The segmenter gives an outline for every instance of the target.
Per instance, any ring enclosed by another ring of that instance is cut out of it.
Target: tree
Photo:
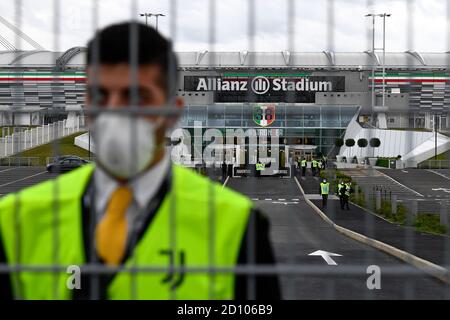
[[[345,141],[345,145],[348,147],[353,147],[355,144],[355,140],[353,139],[348,139]]]
[[[357,143],[360,148],[364,148],[367,147],[368,143],[367,139],[363,138],[362,138],[358,140]]]
[[[379,138],[371,138],[369,143],[370,145],[370,147],[374,148],[378,148],[381,144],[381,142]]]
[[[339,148],[343,146],[344,144],[344,140],[341,138],[337,138],[335,141],[335,146]]]
[[[352,148],[355,144],[355,140],[353,139],[348,139],[345,141],[345,145],[350,148]]]
[[[367,139],[363,138],[359,139],[358,139],[357,143],[360,148],[364,148],[367,147],[368,143]],[[362,154],[362,149],[361,151],[361,156]]]
[[[373,148],[378,148],[381,144],[381,142],[379,138],[374,138],[370,139],[370,146]]]

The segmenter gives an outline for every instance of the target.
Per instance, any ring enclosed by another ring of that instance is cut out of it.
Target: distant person
[[[343,181],[341,180],[338,185],[337,189],[337,193],[339,197],[340,202],[340,206],[343,211],[344,207],[344,201],[345,191],[346,187]]]
[[[256,174],[257,178],[260,178],[262,176],[262,172],[265,168],[265,165],[258,160],[256,164],[255,163]]]
[[[322,165],[323,165],[321,160],[319,159],[317,162],[317,167],[319,175],[320,175],[322,169],[323,169]]]
[[[324,166],[324,170],[327,166],[328,162],[328,158],[325,154],[324,156],[323,154],[322,159]]]
[[[130,22],[113,25],[97,31],[87,48],[86,108],[98,107],[102,112],[88,119],[93,133],[96,155],[96,166],[89,164],[57,178],[2,197],[0,201],[0,263],[12,266],[84,266],[90,263],[96,268],[116,267],[114,273],[81,273],[80,290],[71,290],[67,283],[75,276],[61,269],[44,272],[32,272],[21,269],[10,274],[0,273],[0,301],[11,299],[49,300],[88,299],[93,296],[102,299],[115,299],[164,300],[174,298],[184,300],[211,299],[246,299],[248,290],[254,289],[256,299],[280,299],[277,275],[253,275],[255,287],[247,285],[248,276],[231,273],[193,273],[182,268],[235,267],[239,265],[273,265],[275,260],[269,239],[269,222],[247,197],[213,182],[189,169],[172,163],[165,146],[165,133],[173,129],[183,111],[183,98],[176,95],[178,74],[177,59],[170,42],[155,30],[140,23]],[[168,107],[176,111],[169,117],[162,113],[143,113],[154,108]],[[166,267],[167,271],[149,272],[138,268]],[[132,274],[121,268],[126,266],[135,267],[137,271]],[[253,233],[256,249],[247,245]],[[211,231],[211,212],[214,217],[214,225]]]
[[[307,160],[304,158],[302,158],[301,163],[301,168],[302,176],[306,176]]]
[[[330,185],[326,178],[324,178],[322,182],[320,184],[320,193],[322,197],[322,208],[324,208],[324,210],[327,206],[327,202],[330,188]]]
[[[318,168],[317,167],[318,164],[316,159],[312,159],[311,165],[312,175],[315,176],[316,176]]]
[[[222,175],[222,183],[224,183],[226,181],[227,177],[227,164],[224,159],[221,165]]]
[[[343,205],[342,209],[344,210],[346,207],[346,210],[350,210],[349,204],[349,200],[350,196],[353,191],[352,187],[351,182],[346,182],[345,185],[345,190],[343,198]]]

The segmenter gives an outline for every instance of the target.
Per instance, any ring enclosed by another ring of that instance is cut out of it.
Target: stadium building
[[[383,78],[381,57],[370,52],[354,53],[321,52],[315,53],[287,52],[179,52],[179,78],[177,95],[185,97],[186,107],[180,123],[193,137],[199,133],[194,129],[201,125],[201,133],[212,128],[224,133],[229,129],[253,129],[257,137],[274,138],[283,151],[287,152],[286,163],[295,156],[311,156],[321,154],[331,156],[400,156],[414,164],[432,157],[436,145],[441,153],[450,149],[450,142],[446,135],[450,132],[450,53],[422,53],[414,52],[386,53],[385,65],[386,73]],[[35,125],[47,123],[67,117],[69,119],[83,113],[85,85],[85,48],[77,47],[64,52],[31,51],[0,52],[0,126],[13,125]],[[374,137],[381,139],[380,148],[335,147],[336,139],[369,139]],[[246,163],[256,161],[257,155],[251,155],[247,148],[251,144],[249,136],[241,151]],[[195,155],[195,150],[188,148],[187,155]],[[208,141],[203,141],[202,151],[208,145]],[[439,133],[437,137],[433,132],[436,128]]]

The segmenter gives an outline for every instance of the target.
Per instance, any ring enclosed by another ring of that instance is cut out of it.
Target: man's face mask
[[[138,116],[121,113],[110,113],[106,112],[99,115],[93,124],[92,131],[97,161],[101,167],[111,175],[117,178],[124,179],[130,179],[136,176],[145,170],[154,159],[158,148],[156,140],[156,132],[163,123],[163,119],[159,118],[155,121],[151,121]]]

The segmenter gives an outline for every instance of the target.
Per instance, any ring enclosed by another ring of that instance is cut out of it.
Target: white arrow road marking
[[[322,256],[322,258],[326,261],[328,265],[337,265],[337,263],[330,257],[333,256],[342,256],[342,255],[321,250],[318,250],[314,252],[309,254],[309,256]]]
[[[433,191],[442,191],[448,193],[450,193],[450,189],[446,188],[432,188]]]
[[[298,204],[298,202],[282,202],[274,201],[271,203],[276,204],[282,204],[286,205],[291,204]]]

